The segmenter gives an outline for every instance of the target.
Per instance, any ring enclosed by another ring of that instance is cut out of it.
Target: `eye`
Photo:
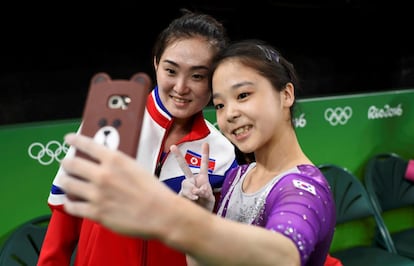
[[[115,119],[112,124],[113,126],[113,127],[117,128],[120,127],[121,123],[121,120],[119,119]]]
[[[215,104],[214,107],[216,110],[222,109],[224,106],[223,104]]]
[[[169,74],[167,75],[172,75],[176,74],[176,71],[173,69],[169,68],[165,68],[165,71]]]
[[[193,74],[192,77],[194,80],[203,80],[205,77],[205,75],[199,74]]]
[[[107,120],[105,118],[101,118],[98,122],[99,127],[103,127],[107,125]]]
[[[250,94],[245,92],[244,93],[240,93],[237,98],[239,99],[243,99],[249,96]]]

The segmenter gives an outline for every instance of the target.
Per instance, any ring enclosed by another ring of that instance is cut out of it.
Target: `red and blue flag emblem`
[[[296,188],[307,191],[314,195],[316,195],[316,191],[315,187],[311,184],[308,183],[301,180],[295,180],[297,179],[293,180],[293,183]]]
[[[201,164],[201,155],[189,150],[188,149],[185,155],[185,159],[187,163],[190,168],[200,168]],[[209,173],[212,173],[215,167],[215,160],[209,157],[208,168]]]

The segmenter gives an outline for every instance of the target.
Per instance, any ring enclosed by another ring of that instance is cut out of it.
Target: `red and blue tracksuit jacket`
[[[186,265],[185,254],[170,248],[157,241],[124,236],[115,233],[93,221],[72,216],[63,211],[63,200],[66,196],[60,187],[59,178],[63,170],[60,167],[54,179],[48,200],[48,204],[52,211],[52,215],[39,257],[38,266],[55,265],[69,265],[73,253],[77,247],[75,265],[79,266],[132,265],[145,266]],[[191,132],[178,143],[178,147],[185,158],[193,173],[198,173],[201,156],[201,144],[207,141],[210,145],[210,156],[209,169],[210,181],[214,190],[218,192],[222,185],[226,173],[232,168],[237,165],[233,145],[208,121],[204,118],[202,112],[196,115]],[[163,141],[174,120],[162,103],[158,95],[158,90],[156,86],[148,96],[137,154],[137,161],[149,170],[155,173],[163,148]],[[160,180],[177,193],[181,187],[181,182],[185,178],[174,157],[167,154],[164,159],[158,175]],[[70,148],[66,156],[74,156],[74,150]]]

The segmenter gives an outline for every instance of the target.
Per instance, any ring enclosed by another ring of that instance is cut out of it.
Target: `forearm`
[[[180,203],[176,202],[175,205],[179,204],[180,208],[175,208],[172,213],[169,229],[162,238],[165,243],[186,253],[201,265],[250,265],[254,264],[261,265],[300,265],[299,253],[291,240],[279,233],[269,231],[262,228],[250,225],[233,222],[211,214],[199,207],[188,201],[184,200]]]

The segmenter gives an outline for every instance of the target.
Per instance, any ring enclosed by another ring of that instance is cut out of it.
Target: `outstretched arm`
[[[157,239],[174,248],[188,254],[198,262],[203,265],[300,265],[299,253],[294,243],[289,239],[281,234],[255,226],[235,222],[218,217],[175,193],[142,167],[133,159],[118,151],[113,151],[95,142],[91,138],[73,134],[68,134],[65,139],[67,143],[91,156],[96,162],[77,157],[64,159],[62,165],[68,174],[62,176],[62,187],[67,193],[83,200],[66,200],[65,205],[66,211],[74,215],[92,219],[121,234]],[[73,176],[82,176],[81,180]]]

